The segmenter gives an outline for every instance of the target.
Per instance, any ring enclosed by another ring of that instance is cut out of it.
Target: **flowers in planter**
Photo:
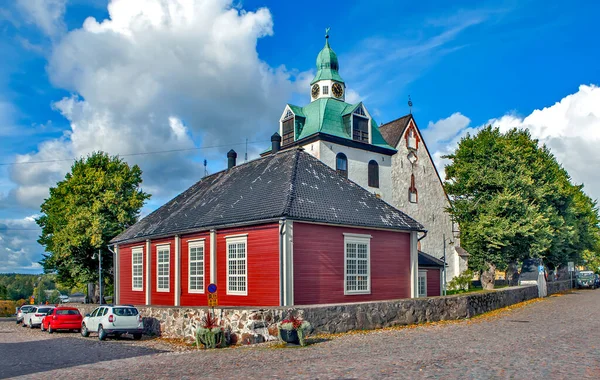
[[[303,346],[307,345],[305,339],[311,327],[310,323],[306,321],[299,317],[295,316],[290,313],[287,319],[283,320],[277,324],[278,330],[278,334],[280,339],[287,343],[299,344]]]
[[[220,325],[219,327],[218,319],[209,312],[209,313],[202,318],[202,326],[198,327],[196,331],[196,344],[199,349],[200,344],[204,345],[205,348],[225,347],[226,345],[224,330]]]

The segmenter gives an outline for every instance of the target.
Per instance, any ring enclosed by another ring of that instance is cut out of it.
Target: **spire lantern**
[[[315,77],[311,83],[311,99],[314,100],[321,98],[332,98],[344,101],[345,84],[338,71],[339,67],[338,59],[336,54],[330,46],[329,41],[329,32],[330,28],[326,28],[325,39],[325,46],[319,53],[316,60],[317,72]]]

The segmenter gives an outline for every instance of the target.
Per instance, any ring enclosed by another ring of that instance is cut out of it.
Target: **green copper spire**
[[[339,66],[337,56],[329,44],[329,28],[327,28],[325,37],[326,39],[325,46],[320,52],[316,60],[317,70],[316,77],[312,80],[311,85],[321,80],[334,80],[342,83],[344,82],[338,72]]]

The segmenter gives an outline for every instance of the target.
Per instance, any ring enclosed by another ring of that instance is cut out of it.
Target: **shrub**
[[[468,269],[464,271],[459,275],[453,278],[448,284],[448,289],[456,291],[459,293],[467,291],[471,282],[473,278],[473,272]]]

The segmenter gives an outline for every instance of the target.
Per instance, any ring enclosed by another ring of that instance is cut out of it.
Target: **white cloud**
[[[551,106],[539,110],[535,110],[529,115],[523,118],[512,114],[489,120],[485,125],[490,124],[504,132],[512,128],[521,128],[528,129],[533,137],[539,140],[541,144],[546,144],[557,159],[569,173],[575,183],[584,184],[586,193],[594,199],[600,199],[600,178],[597,174],[597,169],[600,165],[600,150],[596,147],[600,146],[600,87],[593,85],[581,85],[576,93],[567,96]],[[470,120],[458,112],[449,117],[430,124],[423,132],[438,168],[443,176],[443,166],[447,163],[440,157],[453,151],[457,146],[460,139],[468,133],[474,134],[483,126],[469,127]]]
[[[18,0],[16,4],[26,22],[36,25],[47,37],[55,38],[63,34],[66,30],[66,26],[63,19],[66,9],[66,0]]]
[[[41,231],[35,222],[36,215],[32,215],[21,219],[0,219],[0,273],[15,272],[42,272],[41,266],[37,262],[42,259],[43,248],[35,241]]]
[[[209,1],[113,0],[108,6],[109,18],[105,20],[86,19],[82,28],[68,32],[53,47],[48,66],[48,73],[53,85],[71,91],[74,95],[57,101],[54,106],[70,123],[70,127],[61,138],[42,143],[36,152],[17,156],[19,162],[50,160],[80,156],[99,150],[120,154],[187,149],[197,146],[223,146],[220,150],[188,151],[126,157],[128,162],[139,164],[144,172],[144,190],[154,194],[153,199],[172,196],[203,176],[203,169],[198,162],[207,157],[220,170],[224,165],[224,152],[233,147],[243,158],[243,143],[247,137],[250,141],[265,140],[264,146],[250,146],[250,154],[255,153],[268,146],[268,137],[274,130],[283,105],[309,75],[288,70],[284,67],[273,68],[259,58],[256,48],[258,39],[273,34],[273,23],[270,12],[264,8],[251,12],[234,7],[232,1],[222,0]],[[46,164],[22,164],[11,167],[11,179],[18,185],[12,192],[21,204],[37,207],[47,194],[47,189],[63,177],[72,163],[65,161]]]

